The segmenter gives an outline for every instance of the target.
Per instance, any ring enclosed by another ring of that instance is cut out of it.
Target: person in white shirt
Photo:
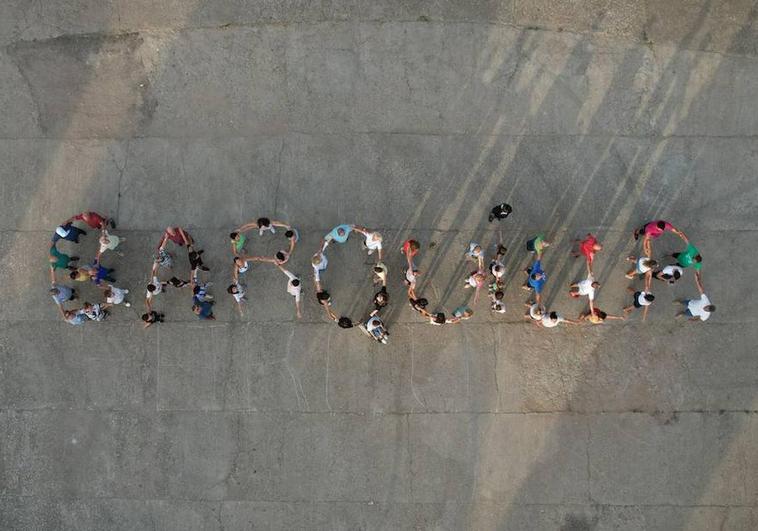
[[[365,227],[357,226],[353,226],[354,230],[364,235],[365,239],[363,243],[368,252],[368,255],[372,255],[376,250],[378,253],[378,260],[382,261],[382,243],[383,239],[381,234],[377,231],[373,231]]]
[[[236,282],[227,287],[227,292],[232,295],[235,300],[240,315],[243,315],[243,304],[247,302],[246,295],[246,286],[240,282]]]
[[[633,301],[632,305],[626,307],[622,310],[626,314],[636,309],[643,308],[643,322],[646,318],[648,309],[655,299],[655,297],[652,293],[645,291],[636,291],[630,287],[626,289],[631,293],[633,293]]]
[[[578,324],[578,322],[570,319],[565,318],[560,315],[554,311],[543,313],[540,321],[534,321],[538,324],[545,328],[552,328],[557,326],[561,323],[572,324]]]
[[[678,316],[676,317],[685,316],[694,321],[705,321],[710,317],[711,313],[715,312],[716,308],[710,301],[705,293],[701,292],[701,295],[699,299],[682,300],[677,302],[679,302],[685,306],[684,310],[676,315]]]
[[[298,319],[302,318],[300,304],[302,285],[299,277],[281,266],[278,266],[281,271],[288,277],[287,292],[295,298],[296,314]]]
[[[106,289],[104,290],[105,302],[110,305],[117,305],[123,303],[125,307],[130,307],[130,303],[124,299],[129,292],[129,289],[124,289],[118,288],[112,285],[108,285]]]
[[[525,306],[528,310],[524,317],[526,319],[530,319],[533,321],[537,322],[541,321],[542,317],[546,312],[545,308],[539,304],[535,302],[530,301],[525,304]]]
[[[652,276],[658,280],[666,282],[672,285],[674,284],[683,276],[684,272],[683,268],[677,265],[668,265],[663,268],[654,272]]]
[[[481,245],[475,242],[470,242],[468,249],[465,254],[465,256],[472,260],[476,261],[479,269],[484,269],[484,253],[483,249]]]
[[[328,265],[328,260],[325,253],[321,251],[319,251],[313,255],[311,260],[311,264],[313,268],[314,278],[316,282],[320,282],[320,273],[326,270]]]
[[[640,257],[630,256],[626,260],[635,263],[635,267],[626,273],[626,278],[633,279],[637,275],[643,276],[649,274],[658,265],[656,261],[645,256]]]
[[[569,294],[571,297],[578,298],[582,296],[587,296],[590,301],[594,301],[595,297],[595,291],[600,287],[600,283],[598,282],[591,275],[579,282],[570,285]]]

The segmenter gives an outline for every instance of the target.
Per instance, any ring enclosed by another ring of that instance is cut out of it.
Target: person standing
[[[700,298],[677,301],[684,306],[684,310],[676,315],[678,317],[684,316],[689,318],[689,320],[695,321],[699,320],[704,321],[708,320],[711,314],[716,311],[716,307],[711,302],[705,293],[701,292]]]
[[[496,219],[500,221],[506,219],[512,212],[512,206],[506,203],[501,203],[492,208],[488,217],[489,222],[492,222]]]
[[[278,266],[281,271],[288,277],[287,292],[294,297],[296,310],[296,315],[299,320],[302,317],[301,312],[301,305],[300,305],[302,285],[299,277],[281,266]]]
[[[643,308],[643,321],[646,319],[648,308],[656,298],[653,294],[646,291],[636,291],[631,287],[626,289],[633,294],[633,301],[632,305],[626,307],[622,310],[626,315],[636,309]]]

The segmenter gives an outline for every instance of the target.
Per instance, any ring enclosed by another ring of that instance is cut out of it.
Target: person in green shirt
[[[533,238],[527,241],[526,246],[528,252],[532,252],[536,254],[538,258],[540,258],[545,248],[547,248],[551,243],[545,239],[545,235],[541,233]]]
[[[698,250],[694,245],[690,243],[685,250],[685,251],[673,254],[672,257],[677,260],[678,265],[684,268],[692,267],[698,272],[702,266],[702,258]]]
[[[80,257],[76,256],[72,257],[57,250],[56,245],[51,245],[49,253],[49,258],[50,266],[53,271],[57,269],[73,269],[75,268],[69,264],[72,262],[78,261]]]
[[[244,249],[245,244],[247,239],[245,233],[237,231],[230,233],[230,237],[232,249],[233,254],[236,256],[245,254]]]

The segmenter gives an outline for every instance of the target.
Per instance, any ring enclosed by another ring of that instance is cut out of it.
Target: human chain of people
[[[524,318],[540,327],[553,328],[559,325],[600,324],[609,320],[626,320],[633,312],[640,311],[643,322],[656,299],[652,289],[654,279],[662,286],[677,283],[690,268],[700,297],[675,301],[681,305],[677,317],[706,321],[716,309],[705,293],[702,278],[702,255],[683,232],[667,221],[653,220],[643,224],[631,234],[635,241],[641,240],[641,254],[627,258],[631,265],[625,278],[642,283],[640,287],[629,286],[629,304],[616,316],[596,306],[596,293],[600,286],[594,275],[593,266],[596,254],[603,251],[603,244],[592,234],[574,242],[573,257],[585,259],[587,277],[568,286],[568,296],[575,298],[587,297],[588,308],[573,320],[545,306],[542,295],[549,276],[543,265],[543,255],[551,245],[545,234],[537,234],[525,242],[525,250],[534,257],[523,273],[527,276],[521,288],[529,292]],[[384,261],[383,237],[378,231],[356,224],[339,224],[323,237],[311,260],[316,299],[327,319],[343,329],[358,328],[373,340],[386,345],[390,335],[383,316],[390,300],[387,288],[389,270]],[[116,220],[89,210],[73,216],[54,229],[49,253],[50,293],[63,319],[72,325],[105,320],[116,305],[131,306],[130,290],[116,285],[115,270],[104,265],[103,258],[109,253],[121,254],[117,247],[126,239],[115,234]],[[211,291],[210,270],[203,262],[204,250],[200,249],[189,232],[182,227],[168,226],[163,233],[153,255],[141,319],[145,328],[164,322],[165,313],[156,308],[159,295],[170,289],[187,290],[192,296],[192,312],[201,320],[215,320],[213,309],[216,301]],[[302,278],[286,267],[299,241],[299,231],[286,222],[260,217],[234,229],[229,235],[231,254],[231,280],[226,290],[233,299],[240,315],[244,316],[248,289],[245,278],[253,264],[259,263],[278,268],[287,277],[287,293],[293,297],[296,317],[302,318]],[[367,254],[376,258],[370,269],[376,288],[368,314],[356,317],[335,311],[324,277],[328,267],[329,246],[346,244],[351,235],[358,235]],[[473,307],[486,289],[490,310],[495,314],[507,313],[504,300],[506,269],[503,259],[509,251],[500,241],[488,261],[484,245],[471,241],[461,254],[471,270],[462,280],[461,290],[473,291]],[[399,248],[406,261],[402,277],[410,307],[430,324],[436,326],[460,324],[475,315],[472,307],[465,303],[458,306],[448,315],[443,311],[430,311],[430,301],[417,292],[418,280],[422,275],[416,264],[422,244],[410,237]],[[87,233],[86,226],[95,231],[99,245],[95,255],[86,265],[77,253],[67,254],[58,245],[77,245]],[[272,256],[248,254],[248,245],[254,232],[260,237],[275,237],[281,233],[286,243]],[[653,242],[667,233],[677,236],[685,246],[680,252],[653,258]],[[92,283],[101,293],[98,301],[77,303],[83,298],[73,286],[75,282]],[[507,219],[514,210],[510,205],[503,203],[492,208],[488,216],[490,223]],[[189,268],[186,276],[176,273],[176,249],[185,249]]]

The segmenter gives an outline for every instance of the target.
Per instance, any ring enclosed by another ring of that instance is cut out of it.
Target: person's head
[[[572,297],[576,298],[580,297],[579,292],[579,287],[577,286],[571,286],[569,290],[569,295]]]
[[[557,312],[553,311],[552,310],[549,314],[549,319],[552,321],[554,321],[558,319],[558,315]]]
[[[503,299],[504,297],[504,292],[500,290],[499,290],[495,292],[494,297],[495,299],[499,301]]]
[[[341,227],[337,229],[337,234],[340,236],[344,236],[346,233],[345,229]]]
[[[152,319],[153,315],[149,313],[145,313],[141,315],[141,320],[143,320],[145,322],[150,322]]]
[[[105,289],[103,293],[104,297],[109,298],[113,297],[113,293],[111,289]]]
[[[666,226],[666,222],[662,220],[659,220],[656,224],[659,230],[665,230]]]
[[[677,280],[681,277],[681,273],[679,270],[675,270],[673,273],[673,277],[676,281]]]
[[[231,240],[234,241],[238,239],[239,233],[237,232],[231,232],[230,235],[229,234]]]
[[[544,278],[544,274],[540,272],[535,272],[530,275],[533,281],[538,281]]]
[[[153,293],[155,292],[157,288],[155,284],[151,283],[147,285],[147,291],[151,293]]]
[[[704,310],[711,313],[716,311],[716,309],[715,305],[711,304],[710,304],[703,307]]]
[[[64,310],[64,315],[66,319],[68,319],[72,318],[76,315],[76,311],[72,310]]]
[[[486,281],[486,275],[485,277],[484,273],[478,272],[474,274],[474,279],[478,282],[483,282],[485,279]]]
[[[59,293],[59,289],[56,287],[54,287],[50,289],[49,292],[51,295],[58,295]]]
[[[503,265],[497,264],[492,269],[494,275],[499,275],[503,273],[504,269]]]
[[[601,310],[597,309],[595,309],[595,315],[600,321],[604,321],[607,317],[607,313]]]
[[[233,284],[229,286],[228,285],[227,292],[230,294],[235,294],[239,292],[239,290],[236,284]]]
[[[289,229],[285,231],[285,237],[289,239],[294,237],[295,236],[295,232],[293,230]]]
[[[240,258],[238,255],[238,257],[234,257],[233,262],[236,266],[241,267],[245,266],[244,265],[244,261],[241,256]]]
[[[319,251],[317,253],[313,255],[311,261],[312,265],[317,266],[321,263],[322,259],[322,255]]]
[[[373,232],[372,234],[371,232],[371,240],[377,242],[383,241],[382,240],[382,236],[381,234],[377,232]]]
[[[507,252],[507,248],[506,247],[502,245],[498,245],[497,252],[495,252],[499,255],[503,255]]]
[[[197,286],[197,285],[193,287],[193,294],[195,295],[199,294],[201,290],[200,286]]]
[[[442,312],[437,312],[439,313],[435,314],[433,319],[436,324],[444,324],[446,321],[446,317],[444,313]]]
[[[83,307],[83,309],[88,310],[92,309],[92,304],[88,302],[84,302]]]
[[[74,270],[69,273],[69,277],[73,280],[75,280],[77,279],[79,274],[78,270]]]
[[[201,307],[197,304],[193,304],[192,309],[193,313],[198,314],[200,313]]]
[[[270,219],[265,217],[260,217],[262,218],[258,218],[256,222],[258,227],[261,228],[266,228],[270,227],[271,223]]]
[[[280,262],[285,260],[286,259],[286,255],[284,251],[277,251],[275,255],[276,260],[280,261]]]
[[[378,303],[385,303],[387,300],[387,296],[386,292],[380,291],[376,293],[375,297],[375,301]]]
[[[341,328],[345,329],[352,328],[353,326],[352,320],[348,317],[343,316],[338,319],[338,326]]]
[[[473,253],[477,254],[481,253],[482,250],[480,245],[477,245],[472,248]]]
[[[296,278],[296,279],[291,280],[291,284],[293,287],[297,287],[300,286],[300,280]]]
[[[474,311],[469,308],[467,308],[462,312],[463,313],[459,316],[464,319],[469,318],[473,315]]]
[[[644,295],[644,299],[649,302],[653,302],[655,300],[655,296],[651,293],[647,293]]]
[[[330,300],[330,294],[325,290],[321,291],[320,291],[316,294],[318,302],[321,304],[327,304]]]
[[[702,256],[699,254],[698,254],[693,257],[693,261],[696,263],[701,263],[702,261]]]
[[[644,265],[649,268],[654,268],[658,266],[658,264],[656,260],[650,259],[645,259],[643,262]]]
[[[418,241],[414,240],[409,240],[409,249],[412,251],[417,251],[420,247],[420,245]]]
[[[596,289],[600,287],[600,283],[597,281],[593,281],[591,284],[592,287]]]

